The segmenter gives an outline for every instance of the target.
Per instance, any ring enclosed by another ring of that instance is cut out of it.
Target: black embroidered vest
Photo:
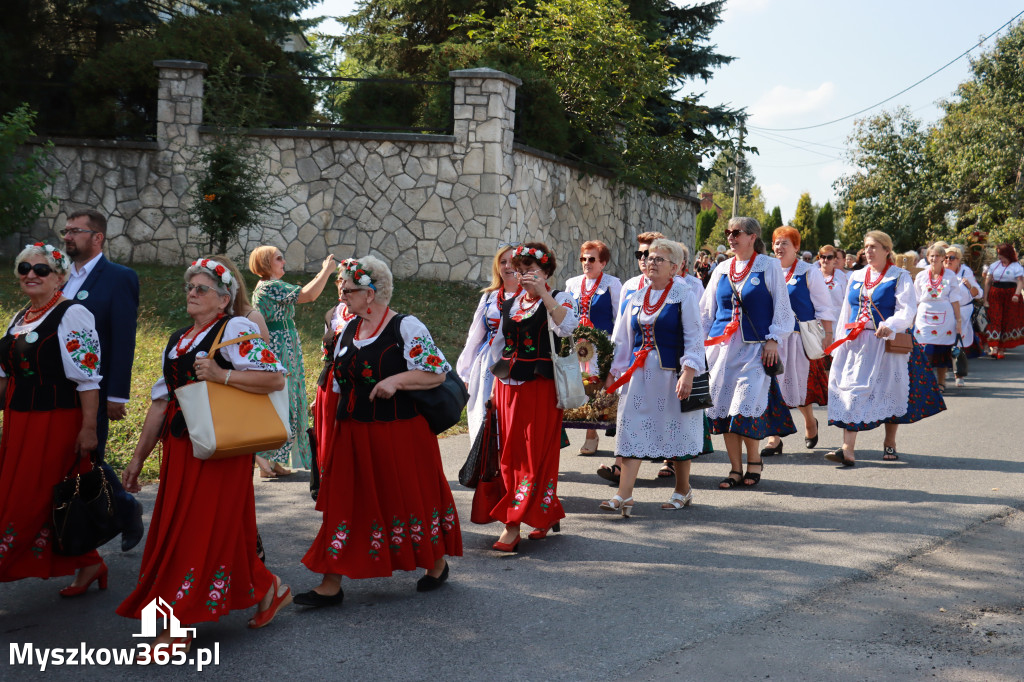
[[[31,344],[26,339],[30,334],[22,334],[16,337],[9,333],[0,340],[0,365],[9,379],[7,388],[10,408],[18,412],[43,411],[81,407],[76,383],[66,377],[61,357],[58,327],[64,315],[73,302],[63,301],[55,306],[34,331],[36,338]],[[16,322],[24,317],[24,310],[17,315]]]
[[[412,418],[420,414],[406,391],[399,390],[390,399],[378,398],[372,401],[368,397],[376,383],[385,378],[408,370],[400,328],[401,322],[405,315],[396,315],[385,327],[373,342],[358,349],[353,343],[358,325],[358,320],[348,324],[343,334],[338,356],[333,363],[333,372],[340,388],[337,415],[338,420],[352,419],[361,422],[388,422]]]
[[[547,331],[548,316],[544,310],[537,310],[531,317],[518,321],[512,320],[511,311],[516,299],[512,297],[501,304],[502,328],[505,341],[501,360],[492,368],[492,372],[500,378],[507,378],[522,382],[533,380],[538,377],[554,378],[550,352],[550,340]]]
[[[231,318],[225,316],[211,327],[202,340],[188,348],[187,352],[173,360],[169,358],[170,352],[187,332],[191,329],[191,326],[180,329],[172,334],[165,349],[163,374],[168,390],[169,405],[164,424],[169,427],[171,435],[184,438],[187,434],[187,427],[174,393],[175,389],[197,380],[194,371],[194,363],[199,352],[208,354],[218,333]],[[214,355],[215,362],[223,369],[232,369],[232,364],[217,351]]]

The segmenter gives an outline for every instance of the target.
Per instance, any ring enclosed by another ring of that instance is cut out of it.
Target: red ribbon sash
[[[651,348],[644,347],[634,353],[635,359],[629,368],[610,386],[605,389],[608,394],[610,394],[629,381],[634,372],[643,366],[647,357],[650,352]]]

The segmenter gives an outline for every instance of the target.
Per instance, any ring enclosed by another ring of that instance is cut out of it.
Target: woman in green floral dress
[[[285,258],[278,248],[271,246],[259,246],[251,253],[249,259],[249,270],[260,278],[252,294],[252,304],[265,318],[270,335],[270,346],[287,370],[290,405],[290,418],[292,437],[281,449],[256,454],[273,462],[274,470],[280,476],[291,472],[282,466],[289,460],[292,467],[311,468],[312,458],[307,432],[308,422],[308,407],[302,353],[299,336],[294,322],[295,304],[307,303],[317,300],[335,267],[334,256],[329,254],[324,260],[320,271],[313,280],[304,286],[293,285],[282,281],[285,271]]]

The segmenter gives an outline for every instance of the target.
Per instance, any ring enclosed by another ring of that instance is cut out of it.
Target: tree
[[[737,154],[735,148],[728,148],[721,151],[716,157],[709,171],[709,177],[700,191],[705,192],[712,192],[719,196],[726,195],[731,198],[733,194],[737,163],[735,161]],[[757,183],[745,154],[741,151],[738,157],[739,179],[739,196],[748,196]]]
[[[764,232],[770,232],[783,225],[783,221],[780,206],[775,206],[770,213],[763,224]]]
[[[815,223],[819,248],[825,245],[834,245],[835,237],[835,224],[833,209],[830,202],[826,202],[817,215]]]
[[[714,208],[710,208],[699,213],[696,220],[696,232],[695,245],[699,248],[707,243],[708,239],[718,220],[718,213]]]
[[[46,185],[54,179],[53,175],[42,170],[43,162],[53,143],[49,143],[30,153],[24,153],[20,148],[34,135],[32,128],[36,116],[25,104],[0,118],[0,237],[30,227],[52,200],[47,196]]]
[[[818,238],[815,227],[815,215],[813,211],[811,199],[809,193],[806,192],[801,195],[797,205],[796,212],[792,225],[800,233],[801,243],[800,249],[815,251],[818,247]]]
[[[857,169],[854,173],[842,176],[835,184],[842,201],[848,205],[843,235],[844,243],[860,244],[865,231],[881,230],[890,235],[897,251],[917,248],[928,240],[929,228],[934,224],[943,225],[942,212],[936,201],[933,188],[936,183],[937,169],[928,152],[928,133],[906,107],[856,121],[854,131],[849,140],[851,148],[847,155],[849,163]]]
[[[998,39],[993,48],[971,61],[972,78],[958,86],[956,97],[944,103],[944,115],[931,136],[931,150],[942,174],[937,185],[935,203],[942,209],[950,209],[961,237],[975,229],[989,231],[989,241],[999,241],[1004,224],[1021,218],[1024,207],[1024,65],[1019,57],[1024,51],[1024,23],[1019,22]]]
[[[707,42],[723,8],[721,0],[692,7],[676,7],[668,0],[436,0],[368,0],[346,20],[351,33],[339,41],[348,53],[379,73],[442,78],[452,69],[486,66],[510,72],[525,81],[517,93],[517,138],[533,146],[610,169],[621,179],[651,189],[672,192],[688,190],[701,174],[700,163],[726,145],[725,135],[739,125],[743,112],[705,104],[701,96],[681,97],[677,94],[688,80],[709,78],[713,69],[732,59],[716,53]]]

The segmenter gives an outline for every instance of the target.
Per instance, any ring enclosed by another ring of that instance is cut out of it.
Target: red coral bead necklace
[[[201,328],[190,339],[188,336],[195,328],[194,324],[185,332],[176,344],[175,349],[179,358],[189,351],[197,339],[224,315],[223,313],[219,313],[212,320]],[[182,342],[188,340],[188,345],[182,346]]]
[[[31,323],[41,318],[52,308],[53,308],[63,295],[62,291],[58,289],[47,303],[38,308],[34,308],[30,307],[25,313],[23,320],[25,324]]]

